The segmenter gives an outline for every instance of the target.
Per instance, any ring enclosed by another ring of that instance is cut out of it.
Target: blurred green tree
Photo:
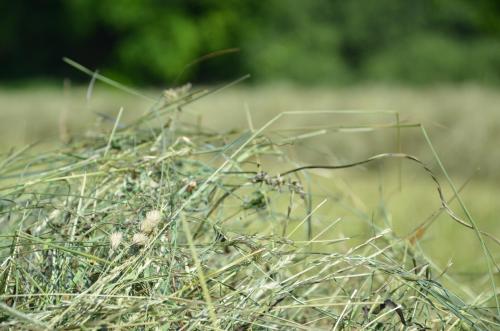
[[[272,80],[290,80],[303,83],[351,83],[365,80],[405,82],[409,83],[456,82],[471,80],[488,83],[500,83],[500,2],[493,0],[427,0],[414,2],[395,0],[366,1],[314,0],[223,1],[211,0],[120,0],[55,0],[47,1],[0,1],[2,16],[0,23],[0,63],[4,64],[0,76],[1,81],[38,77],[60,77],[71,72],[60,62],[61,56],[67,56],[116,78],[140,84],[157,84],[168,85],[188,79],[207,83],[230,78],[249,72],[257,81]],[[229,52],[222,56],[196,61],[205,55],[229,48],[240,48],[240,53]]]

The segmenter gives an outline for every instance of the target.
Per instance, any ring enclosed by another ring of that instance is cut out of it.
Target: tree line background
[[[61,58],[67,56],[116,79],[141,85],[166,85],[188,81],[210,83],[233,78],[245,73],[252,74],[254,82],[284,80],[307,84],[314,83],[349,84],[367,81],[418,84],[472,81],[491,84],[500,83],[500,0],[434,0],[412,1],[390,0],[313,0],[223,0],[140,0],[53,0],[49,1],[0,1],[1,18],[0,23],[0,81],[7,84],[34,79],[56,79],[72,75],[72,70],[62,63]],[[237,48],[238,52],[227,50]]]

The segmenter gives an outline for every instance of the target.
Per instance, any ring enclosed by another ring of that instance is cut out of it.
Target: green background
[[[1,1],[2,18],[0,24],[0,82],[7,83],[37,79],[83,78],[61,62],[61,57],[66,56],[116,79],[140,85],[171,85],[188,81],[210,83],[226,80],[248,73],[252,74],[254,82],[284,80],[307,84],[351,84],[366,81],[417,84],[472,81],[496,85],[500,80],[500,2],[492,0],[436,0],[414,1],[387,0],[369,1],[329,1],[271,0],[267,1],[203,0],[194,1],[122,0],[89,0],[55,1]],[[236,47],[240,51],[214,57],[189,66],[194,61],[208,54]]]

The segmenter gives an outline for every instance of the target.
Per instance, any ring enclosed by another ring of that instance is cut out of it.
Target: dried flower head
[[[119,246],[120,245],[123,238],[123,234],[120,232],[113,232],[110,236],[109,238],[110,244],[112,250],[116,250]]]
[[[305,194],[306,194],[303,187],[300,182],[296,181],[290,181],[289,183],[289,187],[290,191],[295,193],[299,194],[302,199],[305,199]]]
[[[146,218],[141,222],[140,229],[142,232],[148,234],[154,231],[154,230],[158,225],[161,220],[161,212],[157,210],[151,210],[153,211],[149,211],[146,215]]]
[[[133,244],[137,246],[144,246],[147,244],[148,240],[148,238],[144,233],[140,232],[135,234],[134,235],[132,239]]]
[[[265,183],[270,186],[274,189],[281,190],[281,188],[285,183],[285,179],[278,174],[277,176],[272,176],[274,177],[269,176],[265,177]]]
[[[176,88],[172,88],[168,89],[163,92],[163,96],[165,99],[166,103],[171,103],[186,95],[189,91],[191,89],[191,85],[192,84],[188,83],[184,85]]]
[[[186,190],[188,193],[192,193],[197,187],[197,182],[194,180],[192,180],[188,182],[186,186]]]
[[[158,224],[154,219],[146,218],[141,222],[140,229],[143,233],[149,234],[154,231]]]
[[[252,178],[252,182],[255,183],[259,183],[264,182],[268,180],[269,176],[266,172],[262,171],[260,171]]]
[[[146,218],[149,219],[154,220],[152,221],[157,222],[159,223],[161,219],[161,211],[157,210],[151,210],[146,214]]]

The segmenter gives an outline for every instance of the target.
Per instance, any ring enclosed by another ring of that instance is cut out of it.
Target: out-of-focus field
[[[184,119],[192,121],[202,120],[202,124],[217,130],[230,130],[236,128],[248,128],[245,109],[250,111],[256,128],[280,112],[295,110],[391,110],[400,112],[402,123],[422,123],[428,130],[435,145],[449,170],[468,176],[479,167],[478,177],[500,177],[497,173],[497,165],[500,160],[500,150],[497,145],[500,140],[500,94],[498,89],[474,86],[411,88],[397,87],[321,88],[305,89],[283,85],[275,86],[270,85],[256,88],[232,88],[204,98],[190,105],[185,111]],[[124,120],[135,117],[149,109],[151,102],[123,92],[97,86],[88,101],[86,88],[71,88],[67,92],[56,88],[0,89],[0,151],[5,151],[14,146],[20,146],[37,141],[51,145],[58,141],[61,116],[63,111],[71,134],[75,136],[89,130],[97,117],[95,112],[116,116],[120,106],[124,107]],[[393,135],[377,132],[331,134],[329,138],[344,139],[350,143],[334,145],[320,136],[320,142],[311,147],[322,152],[350,157],[394,148]],[[362,125],[392,123],[393,117],[374,113],[373,115],[342,115],[288,116],[279,121],[279,126],[288,128]],[[419,131],[419,129],[402,129],[403,150],[425,157],[430,155]],[[148,96],[157,97],[160,91],[144,91]]]
[[[458,187],[467,182],[462,191],[462,196],[481,229],[500,237],[499,217],[500,175],[497,170],[500,159],[500,94],[497,89],[473,86],[413,88],[368,86],[345,88],[321,88],[307,89],[282,85],[258,87],[235,87],[204,98],[182,110],[181,119],[219,131],[248,130],[249,118],[256,129],[281,112],[305,110],[371,110],[369,114],[342,113],[306,114],[285,116],[269,129],[276,135],[294,137],[313,132],[313,136],[307,139],[290,139],[290,157],[298,164],[339,164],[360,160],[379,153],[398,151],[397,130],[390,127],[395,121],[394,116],[376,111],[391,110],[400,112],[400,121],[405,124],[422,123],[428,131],[435,147]],[[440,208],[439,198],[433,183],[422,169],[403,161],[401,189],[399,183],[399,161],[384,161],[369,166],[337,171],[313,171],[312,180],[315,184],[315,205],[328,196],[331,203],[325,208],[317,211],[324,215],[331,215],[331,221],[343,217],[336,230],[354,238],[369,230],[371,222],[383,227],[391,227],[397,235],[402,237]],[[39,142],[32,150],[37,152],[57,148],[61,137],[75,139],[84,134],[99,120],[112,127],[112,119],[103,119],[98,113],[116,116],[120,107],[124,107],[123,123],[147,111],[152,102],[98,85],[89,98],[85,87],[65,89],[50,88],[0,89],[0,150],[4,154],[30,143]],[[437,218],[421,242],[430,256],[435,258],[441,268],[445,268],[450,260],[453,264],[448,271],[476,280],[482,273],[486,283],[486,267],[478,240],[474,232],[459,225],[444,214]],[[417,156],[439,174],[439,169],[419,128],[401,128],[400,146],[403,152]],[[496,259],[500,258],[498,246],[485,239]],[[451,205],[458,214],[463,215],[455,200]],[[451,197],[451,190],[445,185],[445,197]],[[277,171],[282,169],[279,164],[267,165]],[[150,90],[143,93],[154,96],[161,92]],[[286,212],[285,201],[282,212]]]

